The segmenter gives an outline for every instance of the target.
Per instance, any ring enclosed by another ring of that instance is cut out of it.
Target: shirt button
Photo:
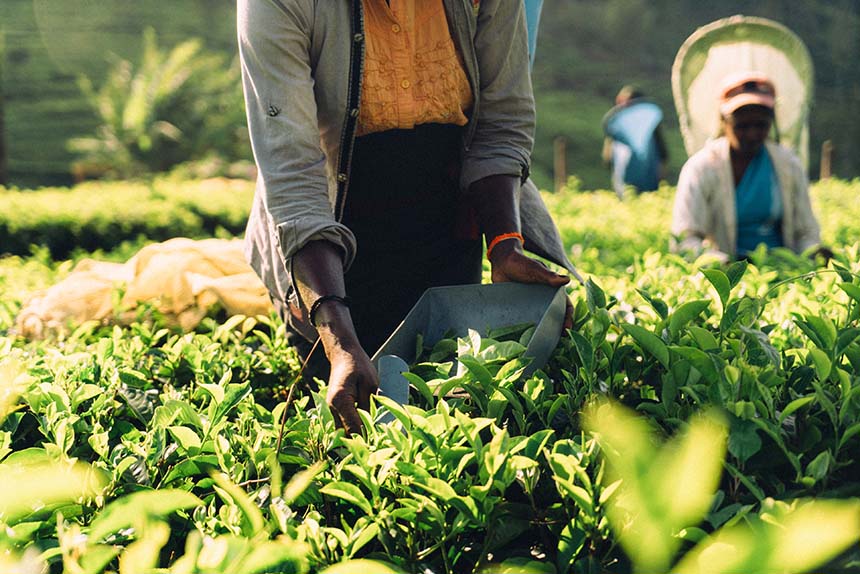
[[[343,173],[339,173],[338,175],[337,173],[337,181],[340,182],[346,182],[348,178],[347,179],[347,174]]]
[[[410,81],[406,79],[405,79],[401,81],[400,86],[404,89],[408,89],[411,85]]]
[[[393,24],[391,27],[392,32],[396,34],[400,32],[401,31],[401,27],[397,24]]]

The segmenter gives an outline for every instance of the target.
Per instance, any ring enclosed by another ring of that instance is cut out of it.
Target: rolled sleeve
[[[530,157],[534,141],[535,108],[529,69],[527,37],[523,3],[509,0],[484,0],[481,5],[474,44],[477,58],[480,84],[475,132],[465,157],[461,174],[461,187],[466,190],[474,182],[492,175],[508,175],[524,179],[528,174]],[[500,43],[499,38],[511,39]]]
[[[325,155],[321,147],[310,55],[310,32],[313,28],[314,4],[313,0],[239,0],[237,6],[237,27],[244,93],[251,143],[258,170],[257,192],[260,196],[268,224],[274,231],[280,253],[287,266],[291,257],[309,241],[319,239],[330,241],[343,250],[345,267],[351,262],[355,251],[355,240],[351,232],[334,218],[329,192]]]
[[[349,268],[355,258],[356,246],[355,239],[351,231],[343,225],[333,221],[330,217],[319,217],[310,216],[292,219],[278,226],[278,237],[284,259],[288,261],[304,246],[309,242],[321,240],[331,243],[340,250],[345,269]]]

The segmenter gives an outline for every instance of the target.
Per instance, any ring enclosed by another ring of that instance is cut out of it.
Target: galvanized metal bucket
[[[492,284],[438,287],[427,290],[393,333],[372,357],[380,375],[380,393],[402,404],[408,401],[409,382],[401,375],[415,359],[417,337],[421,335],[425,344],[433,345],[445,336],[467,337],[470,328],[483,334],[491,329],[532,322],[536,327],[523,356],[532,359],[525,372],[525,377],[544,366],[557,345],[562,331],[566,302],[566,287],[553,288],[549,286],[514,283]]]

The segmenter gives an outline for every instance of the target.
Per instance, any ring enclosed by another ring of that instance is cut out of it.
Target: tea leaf
[[[356,559],[339,563],[324,569],[318,574],[355,574],[360,572],[364,572],[376,574],[405,574],[405,572],[390,564],[375,560],[361,559]]]
[[[140,520],[146,517],[162,518],[179,511],[203,505],[203,501],[191,493],[179,490],[161,489],[139,491],[111,502],[104,510],[100,512],[91,525],[89,533],[89,538],[94,541],[101,541],[108,535],[133,526]]]
[[[767,334],[758,329],[749,328],[741,325],[741,330],[754,347],[760,350],[771,364],[776,368],[780,368],[780,355],[771,342]]]
[[[729,281],[730,288],[734,288],[738,284],[745,273],[749,264],[745,259],[731,263],[725,270],[725,274]]]
[[[606,297],[604,292],[590,277],[585,281],[586,295],[586,299],[589,310],[594,313],[596,309],[605,309],[606,305]]]
[[[691,363],[708,382],[714,385],[720,384],[720,374],[711,355],[695,347],[677,346],[672,346],[669,348]]]
[[[799,409],[814,401],[815,397],[812,395],[801,397],[790,402],[785,408],[780,415],[778,421],[781,426],[785,419]]]
[[[363,493],[358,487],[350,483],[340,481],[336,481],[325,485],[319,491],[330,496],[341,499],[360,508],[366,515],[373,515],[373,511],[372,506]]]
[[[490,361],[499,359],[508,360],[516,358],[520,356],[525,352],[526,348],[516,341],[490,342],[489,338],[484,340],[489,343],[476,357],[484,361]]]
[[[701,271],[712,285],[716,291],[722,304],[722,308],[725,309],[732,287],[732,285],[727,275],[718,269],[702,269]]]
[[[810,572],[835,557],[855,543],[860,533],[860,503],[853,501],[816,500],[812,501],[796,501],[788,511],[770,518],[767,523],[760,521],[751,525],[747,523],[722,528],[684,557],[671,571],[681,574],[726,574],[738,572],[749,574],[770,574],[774,572]]]
[[[296,473],[291,478],[285,487],[281,496],[286,504],[291,504],[298,499],[313,482],[321,472],[325,469],[326,465],[325,461],[318,461],[309,467]]]
[[[832,364],[829,358],[825,352],[819,349],[809,349],[809,355],[812,361],[820,381],[826,381],[830,374],[832,366]]]
[[[669,319],[669,328],[673,339],[677,338],[680,331],[684,326],[708,308],[710,303],[706,300],[697,300],[684,303],[674,311]]]
[[[167,524],[147,521],[141,531],[137,533],[138,538],[126,548],[119,558],[120,571],[124,574],[144,574],[153,570],[158,563],[160,551],[167,542],[170,536],[170,528]]]
[[[637,292],[644,298],[660,317],[661,319],[665,320],[668,316],[668,305],[661,299],[653,297],[648,292],[643,289],[636,289]]]
[[[835,357],[840,358],[851,345],[860,338],[860,328],[855,327],[842,330],[838,336],[834,351]]]
[[[728,447],[728,451],[740,461],[745,462],[750,458],[761,450],[762,444],[761,438],[757,435],[757,427],[753,422],[735,417],[731,420]]]
[[[414,484],[432,494],[441,500],[447,503],[458,496],[455,490],[446,482],[433,477],[428,477],[421,481],[416,481]]]
[[[182,426],[173,426],[166,428],[186,453],[195,454],[200,450],[201,444],[201,439],[192,429]]]
[[[698,347],[704,351],[711,351],[719,348],[719,344],[714,336],[711,332],[704,328],[696,326],[689,326],[688,330],[693,337]]]
[[[226,564],[222,572],[230,571],[231,567],[236,569],[235,574],[263,574],[271,572],[305,572],[308,548],[303,543],[283,537],[273,541],[243,541],[244,550],[248,555],[241,556],[241,560],[233,560],[233,564]]]
[[[584,368],[589,375],[594,372],[594,350],[590,342],[584,337],[576,331],[571,331],[570,336],[574,343],[577,353]]]
[[[854,424],[847,428],[840,439],[839,444],[839,448],[842,448],[848,441],[859,433],[860,433],[860,422]]]
[[[575,562],[576,558],[585,547],[587,539],[587,535],[585,531],[577,527],[575,521],[568,524],[562,531],[559,538],[557,562],[558,571],[562,573],[568,572],[571,565]]]
[[[817,455],[806,467],[806,476],[811,477],[817,483],[827,476],[832,459],[832,457],[829,450],[825,450]]]
[[[493,386],[493,376],[476,358],[468,355],[464,355],[459,358],[460,363],[475,377],[475,379],[479,382],[486,388]]]
[[[838,287],[844,291],[848,296],[856,302],[860,304],[860,286],[850,282],[850,278],[848,282],[839,284]]]
[[[643,349],[655,357],[665,368],[669,368],[669,351],[667,347],[660,338],[640,326],[626,323],[621,326]]]

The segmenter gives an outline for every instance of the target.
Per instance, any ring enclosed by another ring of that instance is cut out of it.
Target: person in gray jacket
[[[381,344],[428,286],[481,282],[482,234],[487,240],[493,280],[563,285],[570,280],[524,254],[524,248],[576,272],[567,259],[557,231],[528,175],[534,125],[534,108],[522,1],[496,0],[238,0],[238,35],[249,129],[258,173],[256,193],[246,231],[246,254],[251,265],[262,278],[299,348],[319,337],[330,366],[327,400],[338,422],[351,433],[361,429],[356,407],[366,408],[377,387],[377,374],[368,356]]]

